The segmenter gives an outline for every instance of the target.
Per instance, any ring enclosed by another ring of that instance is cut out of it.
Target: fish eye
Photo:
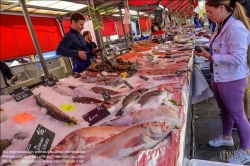
[[[62,141],[58,144],[61,146],[64,145],[64,141]]]

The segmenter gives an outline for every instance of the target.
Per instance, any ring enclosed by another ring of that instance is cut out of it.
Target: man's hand
[[[79,51],[78,54],[79,58],[83,60],[86,60],[87,59],[86,52],[84,51]]]

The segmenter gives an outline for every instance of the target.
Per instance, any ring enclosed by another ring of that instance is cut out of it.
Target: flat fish
[[[98,143],[121,132],[130,127],[122,126],[92,126],[90,127],[84,128],[76,130],[70,133],[51,150],[50,156],[56,155],[57,160],[58,159],[62,158],[66,155],[74,155],[72,151],[84,151],[91,147],[95,146]]]
[[[33,94],[34,98],[35,97],[37,105],[41,107],[46,108],[48,110],[47,113],[49,115],[55,119],[56,119],[63,122],[77,124],[77,122],[73,119],[71,118],[66,114],[60,110],[54,105],[52,104],[40,97],[40,94],[37,95]]]
[[[141,96],[146,92],[149,90],[147,89],[140,89],[136,90],[129,94],[123,101],[123,107],[117,112],[116,116],[120,116],[124,113],[125,109],[131,106],[133,102]]]
[[[106,91],[111,95],[115,95],[120,93],[121,92],[114,91],[106,88],[100,87],[92,87],[91,90],[92,91],[96,93],[101,93],[101,91]]]
[[[171,132],[173,127],[171,126],[167,126],[165,122],[146,122],[148,123],[143,123],[135,125],[128,129],[99,143],[94,147],[87,150],[85,154],[83,154],[83,158],[84,162],[88,161],[92,156],[94,156],[98,155],[108,157],[108,158],[119,159],[133,155],[139,152],[139,151],[146,150],[153,147],[160,142]]]
[[[149,92],[148,92],[143,95],[142,96],[139,100],[138,103],[141,104],[141,107],[148,106],[159,103],[164,102],[166,99],[171,97],[171,93],[164,91],[154,90]]]
[[[68,87],[61,85],[55,85],[54,88],[55,91],[64,95],[75,97],[77,97],[77,93],[76,95],[75,91]]]
[[[73,97],[72,100],[73,102],[87,104],[92,104],[101,103],[104,101],[93,98],[87,97]]]

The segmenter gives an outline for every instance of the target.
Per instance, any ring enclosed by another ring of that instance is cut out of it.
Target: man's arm
[[[72,38],[69,37],[71,36],[64,36],[62,40],[59,43],[56,50],[56,54],[59,55],[70,57],[78,57],[78,52],[80,51],[71,49],[69,48],[73,45]]]

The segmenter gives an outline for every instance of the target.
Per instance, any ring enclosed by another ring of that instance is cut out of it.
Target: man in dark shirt
[[[72,13],[70,17],[70,22],[71,24],[70,31],[67,33],[65,35],[59,43],[56,50],[56,54],[69,57],[73,57],[74,59],[73,73],[74,72],[75,72],[79,73],[86,69],[91,63],[90,62],[90,57],[86,55],[85,46],[85,42],[83,39],[81,34],[80,33],[81,31],[84,27],[84,16],[79,13]]]
[[[99,51],[103,49],[99,48],[101,49],[98,49],[96,43],[92,41],[92,36],[90,32],[91,31],[84,31],[83,33],[83,37],[86,43],[85,50],[86,48],[87,55],[94,56],[97,58],[100,58]]]

